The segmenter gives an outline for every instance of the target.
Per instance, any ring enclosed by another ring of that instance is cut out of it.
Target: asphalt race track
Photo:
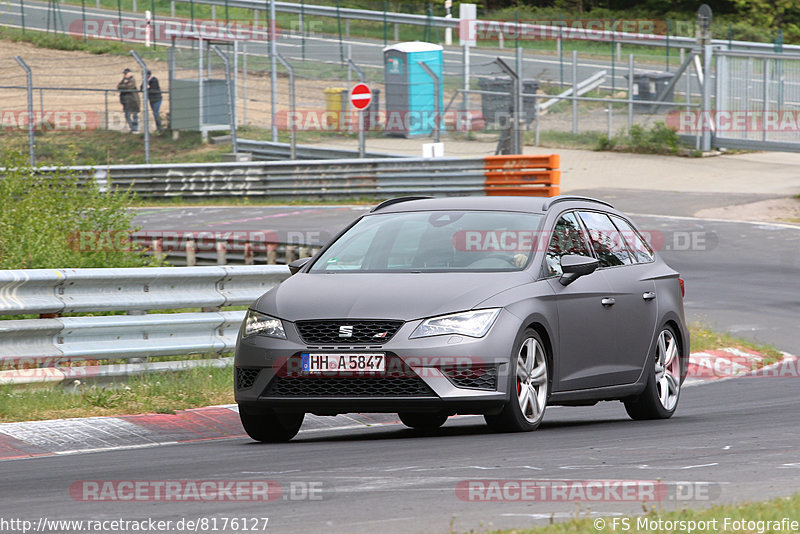
[[[614,493],[597,501],[577,503],[562,498],[547,502],[506,498],[487,502],[473,499],[488,494],[457,491],[475,480],[629,480],[666,488],[649,502],[660,511],[788,495],[797,490],[800,399],[796,376],[720,380],[684,388],[676,416],[667,421],[633,422],[618,402],[578,408],[550,407],[538,431],[524,434],[493,434],[478,416],[454,417],[437,433],[425,436],[396,423],[354,428],[302,430],[290,444],[260,445],[245,437],[3,461],[0,479],[0,517],[100,520],[218,520],[268,518],[268,532],[333,532],[338,533],[478,531],[493,527],[519,527],[583,515],[612,517],[642,513],[641,494],[629,500]],[[620,208],[631,213],[643,229],[660,239],[662,255],[686,278],[686,307],[690,320],[705,320],[717,327],[800,354],[800,343],[794,335],[800,308],[795,295],[800,264],[800,227],[691,218],[689,211],[671,211],[671,194],[618,191],[605,194]],[[141,208],[135,222],[148,230],[274,231],[280,236],[308,237],[330,235],[369,208],[362,206],[308,206]],[[73,489],[85,481],[176,481],[271,481],[273,501],[253,502],[234,499],[206,502],[165,500],[87,500]],[[703,207],[733,200],[681,195],[681,205]]]
[[[519,527],[574,516],[578,510],[587,514],[641,514],[642,502],[596,502],[580,505],[573,502],[473,502],[459,499],[455,490],[459,482],[477,479],[661,480],[670,490],[654,505],[663,510],[790,494],[797,489],[798,468],[796,447],[800,434],[796,419],[800,409],[796,378],[742,378],[684,388],[677,415],[668,421],[636,422],[629,420],[620,403],[605,403],[589,408],[549,408],[539,431],[521,434],[491,434],[478,417],[453,418],[434,436],[421,436],[401,425],[358,429],[302,432],[289,444],[265,445],[241,438],[209,442],[9,461],[2,463],[0,515],[32,519],[138,519],[269,518],[269,532],[299,533],[449,532],[450,522],[458,533],[488,527]],[[281,485],[281,495],[272,502],[86,502],[70,496],[70,486],[78,481],[169,480],[271,480]],[[307,488],[314,488],[311,501]]]

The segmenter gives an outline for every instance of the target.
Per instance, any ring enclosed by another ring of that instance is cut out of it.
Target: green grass
[[[47,32],[30,30],[24,32],[20,29],[0,26],[0,40],[29,43],[41,48],[71,51],[81,51],[99,55],[105,54],[130,55],[130,50],[135,50],[146,59],[158,59],[166,61],[167,55],[167,47],[160,46],[157,51],[139,44],[101,39],[88,39],[84,42],[81,38],[77,38],[64,33]]]
[[[632,126],[628,136],[623,131],[611,138],[601,136],[595,149],[601,151],[612,151],[654,154],[677,155],[680,151],[681,142],[676,132],[670,128],[663,122],[657,122],[648,128],[636,124]]]
[[[73,160],[75,165],[98,164],[145,164],[144,136],[131,134],[127,132],[103,130],[68,131],[38,131],[35,136],[36,165],[63,165],[67,161]],[[180,138],[174,142],[168,133],[150,136],[151,163],[214,162],[220,161],[222,154],[231,151],[230,144],[219,145],[203,144],[199,132],[181,132]],[[0,131],[0,144],[5,152],[13,151],[27,153],[28,139],[26,131]]]
[[[773,363],[783,358],[782,353],[775,347],[769,344],[757,343],[743,338],[720,332],[715,331],[705,325],[698,323],[690,324],[691,348],[691,352],[699,352],[728,347],[745,348],[768,355],[768,359],[763,363],[768,364]]]
[[[751,521],[772,521],[780,523],[783,518],[787,518],[791,522],[800,520],[800,495],[795,494],[790,497],[781,497],[766,501],[748,502],[737,504],[718,505],[705,509],[684,509],[672,511],[665,511],[653,509],[640,516],[627,516],[631,528],[624,528],[620,523],[623,517],[612,518],[608,517],[602,519],[581,517],[540,527],[508,530],[492,530],[489,534],[558,534],[589,533],[617,533],[621,532],[654,534],[683,533],[690,532],[689,523],[679,524],[677,528],[661,529],[639,528],[637,517],[654,521],[662,520],[662,525],[667,521],[707,521],[717,520],[716,526],[700,530],[695,528],[694,532],[715,532],[751,534],[755,532],[767,534],[772,533],[797,532],[790,527],[785,530],[781,525],[774,529],[767,523],[750,527],[745,524],[743,529],[732,523],[724,525],[725,517],[732,521],[740,520]]]
[[[233,403],[233,378],[232,365],[224,368],[205,367],[170,373],[156,373],[132,377],[120,383],[103,386],[76,381],[64,386],[40,385],[20,386],[0,385],[0,422],[6,422],[62,418],[147,413],[173,413],[178,410],[209,405]]]
[[[576,135],[568,132],[548,130],[540,131],[540,147],[554,148],[594,149],[601,140],[605,138],[605,134],[597,132],[581,132]],[[524,140],[526,145],[532,145],[535,141],[535,133],[531,131],[527,131],[524,135]]]

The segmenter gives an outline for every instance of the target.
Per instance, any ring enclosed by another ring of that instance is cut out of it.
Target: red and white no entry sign
[[[366,84],[360,83],[353,87],[350,93],[350,97],[351,103],[355,109],[360,110],[367,108],[370,104],[372,96],[371,89]]]

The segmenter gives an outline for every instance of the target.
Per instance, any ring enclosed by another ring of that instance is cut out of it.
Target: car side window
[[[586,226],[591,244],[600,263],[600,267],[609,267],[632,264],[633,262],[624,240],[608,215],[599,212],[581,211],[580,216]]]
[[[570,212],[561,216],[557,222],[551,235],[545,257],[545,262],[543,270],[543,276],[546,277],[563,274],[560,263],[561,256],[572,254],[592,256],[587,244],[584,233],[574,212]]]
[[[614,215],[610,215],[612,220],[620,232],[634,258],[637,263],[647,263],[654,260],[654,254],[652,249],[637,231],[626,220]]]

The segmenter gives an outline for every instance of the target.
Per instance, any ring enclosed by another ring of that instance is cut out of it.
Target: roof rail
[[[429,199],[434,197],[426,196],[407,196],[405,197],[399,197],[386,200],[382,202],[370,210],[370,214],[371,213],[392,205],[403,202],[416,200]]]
[[[553,197],[545,201],[542,206],[542,211],[547,211],[555,204],[560,202],[575,201],[593,202],[602,204],[609,207],[614,208],[614,206],[607,202],[595,198],[575,195],[558,195],[560,196]]]

